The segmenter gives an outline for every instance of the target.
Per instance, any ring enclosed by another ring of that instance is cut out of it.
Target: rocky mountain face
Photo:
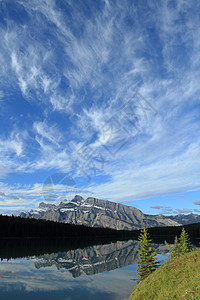
[[[106,227],[121,230],[134,230],[143,228],[143,223],[146,227],[167,226],[177,226],[182,225],[176,221],[162,215],[150,215],[144,214],[136,208],[127,206],[122,204],[90,197],[85,199],[77,194],[70,202],[66,203],[61,202],[58,206],[53,204],[49,204],[42,202],[37,209],[24,213],[20,213],[21,217],[43,219],[61,222],[66,223],[77,224],[81,224],[93,227]]]
[[[82,249],[71,250],[66,252],[61,252],[57,253],[47,254],[35,257],[31,257],[31,260],[34,261],[35,266],[37,269],[41,268],[48,267],[55,265],[59,271],[61,269],[67,269],[71,273],[74,278],[79,277],[83,273],[90,275],[113,270],[117,268],[121,268],[128,265],[132,264],[136,264],[138,253],[138,245],[137,241],[117,241],[119,242],[103,245],[94,246]],[[167,246],[163,245],[154,244],[153,247],[156,252],[160,254],[164,254],[168,252]]]
[[[191,224],[196,223],[200,223],[200,215],[196,214],[192,214],[192,213],[187,215],[181,214],[167,217],[170,218],[172,220],[182,224],[183,225]]]

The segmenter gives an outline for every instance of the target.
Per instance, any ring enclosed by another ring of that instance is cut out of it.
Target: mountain
[[[38,208],[29,212],[19,214],[21,217],[41,219],[45,219],[48,220],[74,224],[81,224],[93,227],[107,227],[120,230],[134,230],[143,228],[143,224],[147,227],[170,226],[177,226],[182,225],[176,221],[162,215],[150,215],[144,214],[136,208],[109,201],[99,199],[90,197],[85,199],[77,194],[70,202],[66,203],[62,202],[57,206],[54,204],[43,203],[45,202],[40,203]]]
[[[200,215],[196,214],[193,214],[191,213],[187,215],[181,214],[172,216],[168,216],[168,218],[170,218],[172,220],[182,224],[183,225],[191,224],[196,223],[200,223]]]

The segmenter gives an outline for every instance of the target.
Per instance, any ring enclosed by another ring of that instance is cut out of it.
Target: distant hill
[[[60,222],[64,223],[77,224],[81,224],[86,225],[92,227],[98,227],[111,228],[121,230],[135,230],[143,228],[143,224],[147,227],[176,226],[182,225],[175,220],[169,218],[162,215],[150,215],[144,214],[136,208],[109,201],[99,199],[90,197],[85,199],[77,194],[70,202],[66,203],[62,202],[58,205],[50,204],[42,202],[37,209],[24,213],[19,214],[22,217],[29,218],[42,219]]]

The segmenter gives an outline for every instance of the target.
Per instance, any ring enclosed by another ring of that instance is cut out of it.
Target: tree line
[[[133,237],[133,232],[126,230],[117,230],[108,228],[98,227],[91,227],[83,225],[68,224],[57,222],[38,219],[34,219],[24,218],[12,216],[4,216],[0,215],[0,238],[11,238],[42,237],[52,237],[50,238],[59,237],[86,237],[86,236],[94,238],[97,237],[115,237],[124,239]]]
[[[58,222],[44,220],[38,219],[32,219],[13,216],[6,216],[0,215],[0,238],[10,238],[17,237],[21,238],[30,237],[79,237],[83,236],[96,237],[115,237],[121,239],[137,239],[140,234],[140,230],[117,230],[108,228],[98,227],[91,227],[84,225],[67,224]],[[166,239],[168,243],[173,242],[175,236],[180,235],[182,230],[183,226],[167,226],[165,227],[160,227],[148,228],[148,232],[150,233],[151,237],[154,242],[164,242]],[[194,223],[196,224],[184,225],[184,227],[192,239],[199,238],[200,234],[200,223]]]

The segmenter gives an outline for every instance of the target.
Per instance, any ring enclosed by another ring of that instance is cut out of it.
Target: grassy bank
[[[128,300],[161,299],[200,299],[200,250],[198,249],[170,261],[169,260],[161,266],[153,273],[137,285],[134,289]]]

